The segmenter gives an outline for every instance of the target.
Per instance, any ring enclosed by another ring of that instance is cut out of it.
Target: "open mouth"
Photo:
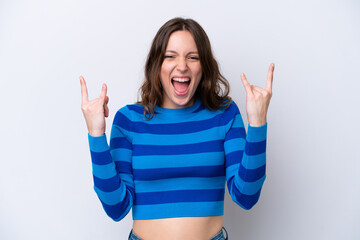
[[[173,86],[176,94],[182,96],[180,95],[184,95],[188,92],[191,80],[190,77],[173,77],[171,80]]]

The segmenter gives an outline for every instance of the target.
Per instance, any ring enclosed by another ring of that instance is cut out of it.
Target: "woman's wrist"
[[[253,127],[258,127],[262,126],[266,124],[266,119],[265,121],[262,121],[250,123],[248,124]]]
[[[100,131],[89,131],[89,135],[93,137],[98,137],[104,135],[104,132]]]

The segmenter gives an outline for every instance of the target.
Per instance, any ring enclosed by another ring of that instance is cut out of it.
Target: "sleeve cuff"
[[[106,134],[104,133],[103,135],[99,136],[91,136],[88,132],[88,138],[90,150],[94,152],[103,152],[109,150],[109,146],[107,142]]]
[[[247,140],[247,141],[252,142],[258,142],[266,140],[267,134],[267,123],[264,124],[264,125],[256,127],[252,126],[249,123],[248,125]]]

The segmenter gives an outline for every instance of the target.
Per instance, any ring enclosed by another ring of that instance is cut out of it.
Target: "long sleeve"
[[[248,132],[246,133],[243,121],[239,110],[235,104],[233,105],[235,116],[227,133],[225,139],[224,146],[226,158],[226,176],[229,193],[233,201],[246,210],[251,209],[257,202],[259,198],[262,186],[266,176],[265,172],[266,160],[266,145],[267,123],[262,126],[256,127],[248,126]]]
[[[132,144],[122,132],[119,120],[119,111],[115,116],[111,131],[110,142],[110,147],[107,142],[106,134],[98,137],[94,137],[88,134],[89,145],[91,154],[92,166],[92,171],[94,183],[94,189],[107,215],[115,221],[119,221],[125,217],[132,207],[135,197],[134,185],[131,165],[132,151]]]

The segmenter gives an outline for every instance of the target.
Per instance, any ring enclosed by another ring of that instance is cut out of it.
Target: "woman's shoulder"
[[[133,104],[128,104],[118,109],[115,116],[116,118],[116,115],[122,115],[126,117],[131,120],[135,119],[139,117],[144,116],[144,107],[140,104],[135,103]]]
[[[229,105],[228,109],[237,110],[238,112],[239,109],[237,105],[234,100],[231,100],[230,104]]]
[[[230,101],[225,104],[224,103],[224,108],[223,108],[217,111],[220,113],[222,120],[226,122],[232,120],[230,119],[234,119],[239,115],[241,115],[240,111],[238,106],[234,100],[230,100]]]
[[[223,105],[222,103],[222,108],[218,111],[220,111],[224,114],[229,114],[230,112],[234,113],[238,113],[239,111],[239,109],[236,103],[233,99],[232,99],[228,101],[224,101]]]

